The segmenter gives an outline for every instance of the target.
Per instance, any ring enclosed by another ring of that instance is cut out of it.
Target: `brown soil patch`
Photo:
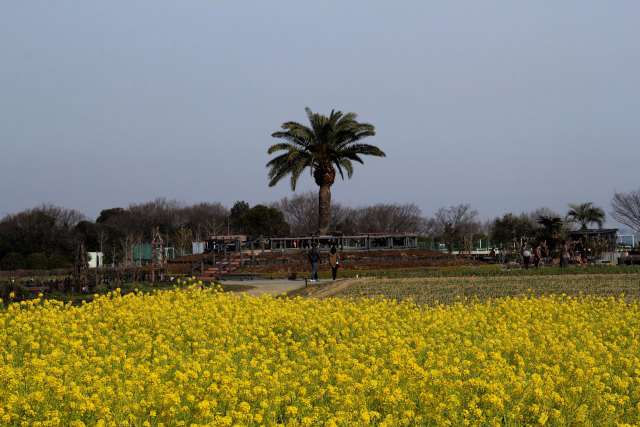
[[[436,260],[397,260],[365,261],[349,260],[343,258],[343,264],[342,269],[353,271],[382,270],[399,269],[412,269],[457,266],[463,266],[486,265],[482,262],[466,258],[447,258]],[[240,268],[234,271],[238,274],[247,274],[278,273],[285,274],[310,272],[310,267],[308,262],[293,262],[292,263],[260,265]],[[318,267],[318,271],[330,271],[330,267],[327,261],[325,259]]]
[[[414,270],[424,268],[484,265],[483,262],[461,257],[452,258],[447,253],[425,249],[409,249],[405,250],[381,250],[342,252],[340,256],[343,263],[343,269],[354,271],[402,269]],[[310,267],[307,261],[308,257],[306,249],[296,252],[267,252],[260,254],[256,252],[257,260],[282,261],[282,263],[277,263],[264,265],[248,266],[234,270],[234,274],[254,274],[258,275],[266,273],[287,275],[293,273],[305,273],[310,271]],[[166,265],[167,271],[176,274],[189,274],[191,270],[190,264],[179,264],[171,262]],[[328,262],[328,252],[321,251],[322,261],[318,267],[319,271],[331,271]],[[203,254],[196,254],[177,258],[171,261],[198,261],[202,258]],[[195,266],[195,272],[199,271],[199,266]]]

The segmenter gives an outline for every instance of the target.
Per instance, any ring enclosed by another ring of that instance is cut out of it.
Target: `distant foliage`
[[[517,216],[511,213],[507,213],[501,218],[495,218],[492,229],[491,240],[495,245],[507,247],[512,247],[514,240],[530,237],[536,227],[528,216],[524,214]]]
[[[20,253],[16,252],[10,252],[3,256],[0,263],[2,270],[10,271],[13,270],[21,270],[26,268],[27,264],[24,257]]]
[[[247,211],[243,218],[246,225],[246,234],[252,236],[277,237],[286,237],[290,235],[290,226],[285,220],[283,213],[276,208],[268,207],[258,204]]]
[[[26,256],[26,268],[30,270],[44,270],[48,269],[48,258],[44,254],[40,253],[34,253]]]
[[[0,221],[0,257],[10,252],[19,252],[24,258],[33,253],[42,253],[48,256],[54,253],[59,253],[69,259],[73,258],[79,240],[76,225],[86,218],[79,212],[47,204],[43,204],[35,208],[24,211],[14,215],[8,215]]]
[[[231,229],[233,234],[246,234],[246,230],[247,226],[246,221],[246,215],[250,209],[250,205],[244,201],[237,201],[233,206],[230,211],[229,220]]]
[[[47,269],[51,270],[54,269],[58,269],[71,268],[73,265],[73,263],[69,261],[66,257],[60,254],[54,254],[49,257],[47,264]]]

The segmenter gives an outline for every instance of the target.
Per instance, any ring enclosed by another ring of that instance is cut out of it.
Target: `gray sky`
[[[609,211],[613,191],[631,191],[640,187],[640,1],[396,2],[366,1],[266,1],[147,1],[6,1],[0,4],[0,216],[48,203],[78,210],[94,220],[102,209],[150,201],[159,196],[191,203],[219,201],[230,208],[237,199],[253,205],[292,195],[288,180],[269,189],[267,177],[268,147],[277,141],[269,136],[288,120],[306,123],[305,107],[326,115],[333,109],[358,113],[358,120],[375,125],[377,136],[364,140],[385,150],[387,158],[367,158],[364,165],[356,165],[352,180],[337,180],[332,189],[333,200],[352,207],[382,203],[416,203],[428,217],[440,207],[469,203],[485,218],[548,207],[564,215],[568,203],[593,202]],[[310,175],[301,177],[296,191],[317,189]]]

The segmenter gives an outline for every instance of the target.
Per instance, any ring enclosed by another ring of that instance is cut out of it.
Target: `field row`
[[[374,298],[381,295],[388,299],[401,301],[410,299],[414,302],[421,305],[453,304],[462,300],[477,298],[481,301],[498,298],[513,297],[520,297],[524,295],[564,295],[576,297],[588,295],[607,298],[611,296],[628,300],[640,300],[640,274],[613,274],[609,275],[581,274],[577,275],[515,276],[471,276],[449,277],[397,278],[367,278],[351,281],[339,292],[332,294],[332,296],[351,298],[356,297]]]

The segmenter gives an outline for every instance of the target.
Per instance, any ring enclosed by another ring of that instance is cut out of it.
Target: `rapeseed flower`
[[[4,425],[256,425],[494,425],[636,424],[640,423],[640,305],[619,300],[564,296],[509,298],[483,303],[476,300],[429,308],[382,298],[310,300],[263,297],[235,297],[215,289],[201,290],[193,278],[173,290],[122,295],[117,291],[78,307],[44,299],[12,304],[0,311],[0,419]]]

